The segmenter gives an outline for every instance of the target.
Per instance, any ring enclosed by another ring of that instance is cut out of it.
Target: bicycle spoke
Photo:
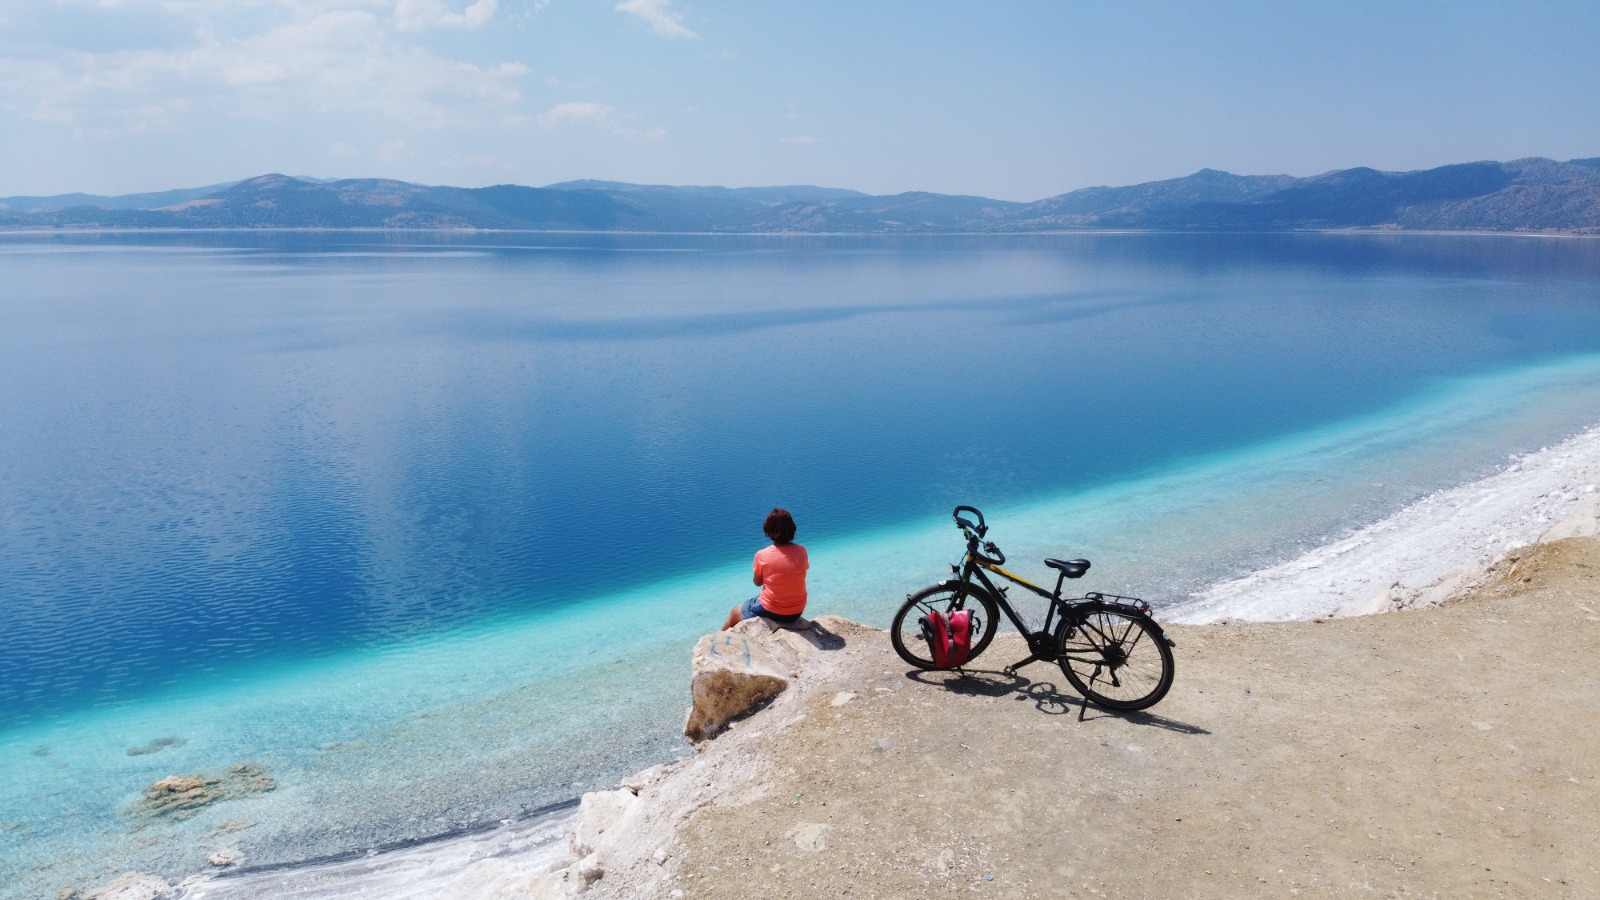
[[[1058,662],[1070,681],[1094,703],[1116,709],[1139,709],[1158,701],[1171,683],[1171,653],[1159,640],[1141,616],[1108,609],[1097,609],[1087,613],[1080,619],[1064,626],[1058,634]]]

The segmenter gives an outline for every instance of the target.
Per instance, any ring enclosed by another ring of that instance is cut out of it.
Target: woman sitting
[[[807,603],[806,576],[809,566],[807,551],[802,545],[793,543],[796,527],[789,511],[775,507],[766,518],[762,529],[773,544],[755,553],[753,582],[762,588],[758,595],[732,608],[722,630],[728,630],[742,620],[759,616],[784,624],[793,623],[799,619]]]

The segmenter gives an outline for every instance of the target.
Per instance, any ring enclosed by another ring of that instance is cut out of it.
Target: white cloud
[[[397,0],[393,13],[397,24],[402,30],[421,31],[436,28],[476,29],[484,25],[495,15],[499,0],[477,0],[460,12],[455,12],[442,0]]]
[[[587,123],[611,125],[617,112],[614,108],[604,104],[588,102],[569,102],[556,105],[539,117],[540,123],[548,128],[558,128],[566,125]]]
[[[207,113],[275,120],[307,112],[341,115],[364,110],[422,128],[498,122],[522,98],[516,82],[531,72],[527,65],[515,61],[486,67],[440,57],[391,33],[382,14],[391,4],[397,13],[408,0],[264,0],[259,5],[290,13],[291,21],[265,26],[242,36],[220,37],[202,15],[187,46],[169,49],[120,50],[96,53],[64,50],[28,58],[0,58],[0,109],[71,126],[83,134],[104,135],[169,128],[188,117]],[[492,14],[498,0],[479,0],[460,13],[444,12],[467,23]],[[202,10],[217,5],[216,0],[168,0],[171,9]]]
[[[665,140],[670,136],[665,128],[657,126],[646,128],[633,121],[636,117],[620,115],[617,109],[607,104],[592,102],[569,102],[555,105],[538,117],[539,124],[548,129],[557,130],[570,126],[596,128],[624,140],[642,140],[653,143]]]
[[[359,151],[352,146],[341,141],[336,141],[330,146],[329,151],[332,155],[340,157],[350,157],[358,155]]]
[[[652,31],[658,36],[669,39],[697,39],[701,37],[683,24],[681,14],[671,9],[672,0],[623,0],[616,5],[616,10],[636,17],[649,25]]]

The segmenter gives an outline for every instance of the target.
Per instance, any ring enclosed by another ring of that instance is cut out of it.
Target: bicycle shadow
[[[1052,682],[1031,680],[1020,674],[1009,675],[1001,671],[963,668],[954,670],[910,670],[906,675],[908,680],[931,686],[942,687],[948,692],[960,695],[999,698],[1013,693],[1018,701],[1031,701],[1039,711],[1047,715],[1065,715],[1076,711],[1079,721],[1091,721],[1103,718],[1119,718],[1133,723],[1191,735],[1209,735],[1213,733],[1202,727],[1146,711],[1114,712],[1095,707],[1074,693],[1064,693]]]

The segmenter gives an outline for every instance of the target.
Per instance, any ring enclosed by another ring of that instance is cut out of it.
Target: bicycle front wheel
[[[985,650],[994,637],[998,617],[995,603],[982,588],[970,584],[963,588],[960,582],[951,580],[925,588],[911,595],[895,615],[890,628],[891,642],[898,655],[909,664],[922,669],[936,668],[926,641],[922,637],[920,619],[933,611],[947,613],[966,608],[972,615],[971,631],[972,639],[968,660],[974,659]]]
[[[1114,609],[1097,608],[1066,616],[1058,627],[1056,637],[1057,661],[1068,681],[1089,701],[1108,709],[1126,711],[1145,709],[1160,701],[1170,689],[1174,676],[1174,659],[1170,648],[1152,621],[1146,616]]]

